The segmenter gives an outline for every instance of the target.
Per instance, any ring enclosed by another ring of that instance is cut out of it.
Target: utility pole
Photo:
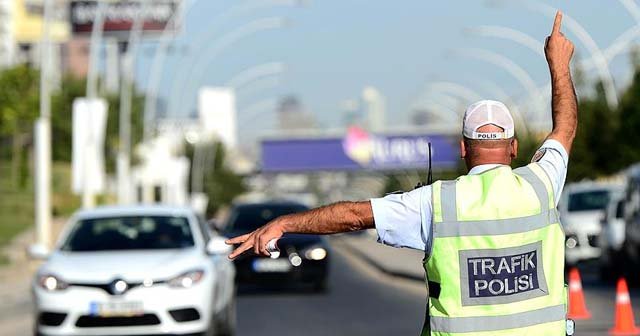
[[[131,145],[131,114],[135,66],[135,55],[148,8],[148,0],[139,0],[139,9],[129,34],[129,38],[123,52],[120,92],[119,131],[119,138],[120,142],[117,157],[118,202],[121,204],[131,203],[130,161]]]
[[[99,51],[102,41],[104,18],[104,13],[107,6],[104,0],[97,0],[96,13],[93,21],[90,42],[90,47],[89,64],[87,77],[86,92],[87,97],[90,101],[90,106],[96,106],[93,102],[97,97],[97,79]],[[83,208],[91,208],[95,206],[95,198],[93,192],[92,187],[88,181],[91,169],[91,165],[96,158],[92,158],[95,139],[91,129],[88,142],[85,148],[85,154],[83,157],[84,162],[82,164],[83,176],[82,183],[83,187],[82,196],[82,204]],[[89,125],[93,125],[92,119],[93,111],[89,110]]]
[[[53,0],[45,0],[43,14],[44,18],[44,22],[42,30],[41,49],[40,88],[40,116],[35,124],[35,191],[35,221],[37,236],[37,243],[42,246],[49,247],[51,231],[50,227],[51,219],[50,189],[51,181],[51,127],[50,123],[51,105],[50,96],[51,78],[51,54],[52,52],[50,30],[53,7]]]

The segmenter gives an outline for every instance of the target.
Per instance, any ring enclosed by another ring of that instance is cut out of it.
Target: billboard
[[[387,135],[373,134],[356,127],[351,127],[343,137],[316,139],[289,139],[263,140],[261,144],[262,172],[292,172],[342,170],[394,170],[426,168],[428,163],[428,143],[432,144],[432,164],[434,169],[455,169],[459,162],[459,151],[455,138],[449,135],[439,134],[397,135]]]
[[[161,33],[166,27],[175,31],[176,27],[169,27],[173,16],[178,9],[178,0],[154,0],[145,2],[137,1],[128,1],[108,2],[105,7],[104,16],[104,24],[103,26],[105,35],[117,36],[130,31],[133,26],[135,20],[144,7],[142,31],[145,33]],[[90,34],[92,30],[92,25],[97,13],[98,5],[97,1],[70,1],[70,7],[69,20],[70,20],[72,32],[76,34]]]

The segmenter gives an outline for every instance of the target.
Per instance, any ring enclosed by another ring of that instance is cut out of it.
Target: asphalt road
[[[401,335],[418,335],[423,322],[425,306],[425,286],[419,281],[396,278],[382,273],[357,257],[340,248],[340,243],[334,243],[335,247],[332,262],[329,291],[323,295],[297,289],[284,291],[264,290],[243,291],[238,298],[238,336],[259,335],[263,336],[278,335],[314,336],[319,335]],[[583,266],[582,275],[587,305],[593,316],[590,320],[577,321],[577,336],[607,335],[613,325],[615,305],[615,284],[601,282],[593,268]],[[0,335],[17,336],[30,335],[32,319],[28,280],[16,281],[1,281],[0,286]],[[640,285],[630,287],[636,322],[640,323]]]
[[[337,245],[332,259],[331,291],[325,295],[305,293],[293,290],[287,292],[263,291],[244,293],[238,299],[238,336],[264,335],[303,335],[307,336],[324,335],[418,335],[423,321],[426,293],[421,282],[398,278],[383,274],[358,258],[351,255]],[[581,266],[585,299],[593,318],[586,320],[576,321],[576,336],[597,336],[606,335],[613,326],[615,306],[615,285],[611,283],[603,283],[598,277],[596,268],[592,265]],[[637,321],[640,324],[640,286],[632,286],[629,290]]]
[[[265,335],[294,336],[347,335],[351,336],[364,335],[370,336],[381,335],[418,335],[424,319],[426,292],[424,285],[416,281],[393,278],[380,273],[359,259],[350,255],[339,248],[335,248],[332,257],[330,284],[329,291],[324,294],[316,294],[294,289],[283,292],[270,290],[260,291],[241,291],[238,302],[238,336]]]

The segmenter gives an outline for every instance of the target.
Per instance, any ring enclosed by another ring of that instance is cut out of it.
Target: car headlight
[[[173,278],[168,281],[168,285],[171,287],[180,288],[189,288],[201,281],[204,275],[204,271],[199,269],[198,270],[194,270],[186,272],[178,276]]]
[[[309,248],[308,248],[304,251],[304,255],[306,259],[315,260],[322,260],[326,258],[327,254],[327,253],[326,249],[320,246],[313,246]]]
[[[68,284],[60,279],[60,278],[50,274],[44,274],[38,276],[37,282],[40,287],[48,291],[54,291],[63,290],[67,288]]]

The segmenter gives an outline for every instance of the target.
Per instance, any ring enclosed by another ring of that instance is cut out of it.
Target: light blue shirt
[[[381,198],[371,199],[371,203],[379,242],[394,247],[404,247],[430,252],[431,242],[432,208],[431,200],[432,196],[431,186],[425,186],[411,191],[399,194],[391,194]],[[556,206],[560,196],[566,179],[568,159],[568,154],[562,145],[556,140],[550,139],[545,141],[533,157],[549,177],[554,191]],[[479,174],[500,165],[496,164],[476,165],[469,171],[469,175]]]

